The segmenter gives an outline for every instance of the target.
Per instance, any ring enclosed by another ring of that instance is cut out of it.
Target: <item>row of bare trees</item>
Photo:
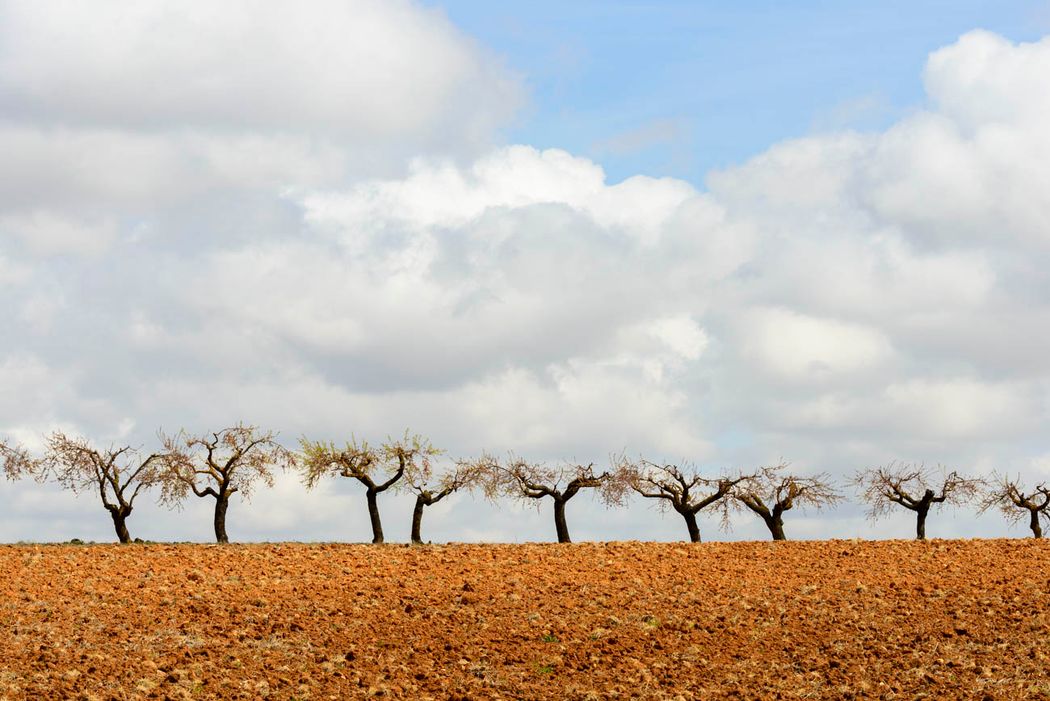
[[[552,466],[511,456],[504,459],[487,454],[457,462],[439,473],[433,463],[442,452],[421,436],[409,434],[375,445],[353,439],[344,445],[302,439],[297,453],[277,443],[276,433],[241,424],[205,435],[159,433],[159,450],[146,454],[128,445],[98,449],[86,439],[55,432],[46,437],[42,455],[34,455],[21,446],[0,441],[0,460],[7,477],[53,481],[76,493],[96,491],[112,520],[119,542],[131,542],[127,521],[141,492],[157,488],[161,503],[178,509],[189,496],[214,500],[213,525],[216,542],[228,542],[226,519],[231,499],[236,493],[247,499],[258,484],[273,486],[275,470],[298,470],[305,488],[312,489],[327,477],[351,478],[364,486],[374,543],[384,542],[378,496],[391,489],[415,495],[411,532],[411,542],[421,543],[424,510],[460,490],[478,491],[491,500],[511,498],[539,505],[544,499],[551,499],[558,542],[571,542],[565,508],[570,500],[588,489],[609,506],[622,505],[632,493],[656,502],[660,508],[681,514],[691,542],[700,542],[698,515],[705,510],[718,516],[724,529],[734,509],[752,512],[762,520],[774,540],[785,540],[784,515],[794,509],[820,509],[840,502],[844,497],[825,475],[799,476],[791,473],[786,462],[756,470],[707,476],[687,467],[618,456],[600,473],[592,463]],[[978,502],[980,511],[999,510],[1013,523],[1026,519],[1034,537],[1042,537],[1042,520],[1050,519],[1050,486],[1042,483],[1027,491],[1018,479],[995,475],[989,480],[961,476],[957,472],[899,463],[862,470],[850,481],[869,506],[869,516],[875,520],[900,507],[915,513],[917,539],[924,540],[929,511],[940,506]]]

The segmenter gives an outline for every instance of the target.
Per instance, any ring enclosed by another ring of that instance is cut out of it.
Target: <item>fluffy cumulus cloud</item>
[[[106,127],[139,127],[216,130],[225,129],[336,134],[352,142],[408,140],[415,146],[455,135],[487,139],[489,130],[512,106],[517,89],[512,78],[439,13],[402,0],[319,1],[305,8],[274,1],[138,3],[131,7],[116,0],[105,0],[87,5],[70,0],[43,4],[22,0],[7,0],[1,11],[0,82],[11,112],[43,124],[86,123]]]
[[[901,458],[1045,479],[1050,320],[1047,97],[1039,87],[1050,73],[1050,40],[1023,45],[977,31],[932,54],[924,71],[929,103],[881,133],[828,133],[784,142],[697,185],[644,175],[609,183],[600,165],[561,150],[495,145],[520,89],[515,76],[437,13],[408,3],[312,3],[293,12],[281,3],[144,3],[132,12],[107,1],[47,12],[37,2],[0,4],[0,145],[0,281],[10,329],[0,343],[0,433],[28,441],[53,426],[75,429],[103,441],[152,441],[157,426],[203,430],[243,420],[328,440],[422,430],[453,455],[510,451],[538,459],[605,462],[614,451],[733,469],[788,458],[801,472],[827,471],[839,479],[864,466]],[[273,491],[261,493],[232,529],[236,538],[364,538],[367,527],[351,485],[330,484],[308,495],[287,475]],[[7,539],[106,533],[92,508],[37,486],[3,485],[14,506],[0,533]],[[443,539],[546,539],[546,517],[461,497],[435,512],[433,537]],[[579,538],[677,538],[680,525],[637,504],[597,520],[597,506],[581,500]],[[797,521],[794,536],[908,535],[906,519],[874,529],[853,506]],[[206,538],[207,518],[194,507],[183,514],[154,513],[145,536]],[[944,519],[942,534],[1003,533],[995,517]],[[407,504],[392,496],[389,529],[396,538]],[[762,536],[758,525],[740,517],[734,537]]]
[[[93,3],[4,1],[0,6],[0,186],[0,204],[7,212],[0,225],[5,238],[32,239],[27,247],[39,254],[95,252],[113,241],[150,235],[167,239],[226,237],[247,238],[273,232],[262,222],[250,222],[239,232],[246,209],[268,219],[277,216],[274,193],[283,188],[332,186],[366,175],[400,172],[406,159],[426,152],[467,159],[489,147],[522,98],[521,82],[490,54],[453,26],[441,13],[407,1],[322,1],[294,7],[283,2],[146,2],[131,6],[115,0]]]

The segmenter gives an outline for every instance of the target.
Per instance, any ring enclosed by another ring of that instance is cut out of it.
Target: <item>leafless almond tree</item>
[[[585,489],[595,489],[607,505],[613,505],[622,501],[622,491],[609,472],[596,473],[593,464],[566,464],[554,467],[539,463],[532,463],[513,456],[501,461],[487,454],[473,463],[481,473],[484,492],[491,499],[507,497],[527,502],[547,498],[552,498],[554,505],[554,518],[558,543],[571,543],[565,512],[567,503]]]
[[[378,505],[378,495],[388,490],[408,474],[418,479],[417,475],[430,473],[430,460],[441,453],[420,435],[410,435],[407,431],[401,439],[395,440],[391,439],[379,446],[374,447],[363,441],[359,442],[353,438],[342,448],[330,443],[301,440],[301,471],[304,483],[311,490],[324,476],[338,476],[355,479],[365,486],[367,504],[373,536],[372,543],[379,544],[385,542]]]
[[[943,504],[960,505],[973,500],[983,485],[983,480],[961,476],[955,471],[948,471],[941,465],[935,473],[922,465],[892,462],[885,466],[869,468],[858,472],[851,483],[859,490],[861,498],[869,504],[869,517],[876,520],[898,506],[913,511],[916,515],[916,538],[923,541],[926,537],[925,523],[931,508]]]
[[[1025,493],[1019,476],[1013,479],[1003,476],[995,475],[981,501],[980,514],[992,508],[999,509],[1012,524],[1022,520],[1026,512],[1029,520],[1029,526],[1034,538],[1042,538],[1043,533],[1039,518],[1050,520],[1050,487],[1045,483],[1038,483],[1031,492]]]
[[[696,515],[701,511],[709,508],[719,512],[723,529],[728,529],[729,523],[730,500],[734,488],[749,476],[741,474],[720,476],[712,478],[703,477],[694,470],[684,470],[678,465],[657,463],[643,459],[635,462],[622,457],[617,458],[617,480],[629,489],[645,498],[657,500],[661,509],[671,508],[682,516],[686,523],[690,541],[696,543],[702,541]]]
[[[163,455],[158,453],[144,455],[131,446],[111,447],[104,449],[95,448],[84,437],[69,437],[57,431],[47,437],[45,454],[41,462],[42,470],[41,477],[52,479],[64,488],[77,494],[97,490],[104,508],[110,513],[119,543],[130,543],[131,539],[126,522],[133,510],[135,499],[143,489],[148,489],[160,483],[163,465]]]
[[[820,509],[838,502],[842,498],[833,487],[825,473],[809,477],[801,477],[784,473],[788,466],[786,462],[775,466],[763,467],[755,474],[748,476],[733,489],[732,498],[739,504],[758,515],[769,529],[773,540],[780,541],[786,540],[783,521],[783,513],[796,507]]]
[[[422,544],[421,527],[424,508],[435,504],[452,494],[462,489],[469,489],[477,485],[482,475],[476,462],[460,460],[447,470],[437,476],[433,475],[429,465],[424,465],[422,470],[406,471],[405,478],[398,484],[416,497],[413,512],[411,530],[411,543]]]
[[[220,431],[197,436],[181,431],[173,436],[160,435],[164,446],[164,468],[160,479],[162,487],[161,501],[170,505],[178,505],[191,494],[201,498],[209,497],[215,500],[213,522],[216,542],[229,543],[226,527],[226,517],[231,496],[238,492],[247,500],[259,481],[269,487],[273,486],[273,468],[278,467],[286,469],[295,465],[295,455],[276,441],[276,432],[262,431],[255,426],[238,424]]]

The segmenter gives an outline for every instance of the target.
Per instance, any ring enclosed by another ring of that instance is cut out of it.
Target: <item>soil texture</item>
[[[328,544],[174,545],[0,545],[0,699],[339,699],[373,697],[425,699],[722,699],[916,699],[1050,699],[1050,545],[1019,539],[994,541],[718,543],[612,543],[497,545],[383,546]]]

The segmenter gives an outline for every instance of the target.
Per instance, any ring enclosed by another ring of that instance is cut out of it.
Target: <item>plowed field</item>
[[[386,546],[285,544],[265,545],[2,546],[0,557],[0,698],[344,699],[371,696],[448,699],[627,698],[1050,698],[1050,546],[1020,539],[1008,541],[859,542],[763,543]]]

